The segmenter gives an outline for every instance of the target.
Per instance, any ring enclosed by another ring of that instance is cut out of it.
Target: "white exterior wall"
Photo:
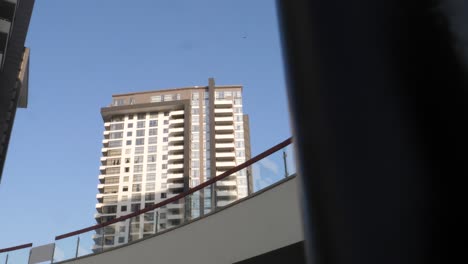
[[[113,149],[122,149],[122,155],[115,158],[121,157],[120,168],[120,173],[104,175],[107,177],[119,176],[119,183],[115,184],[104,184],[104,188],[111,186],[118,186],[118,192],[115,194],[104,194],[103,197],[107,196],[118,195],[117,203],[103,203],[102,206],[117,205],[117,213],[105,214],[100,214],[100,216],[110,216],[114,215],[117,217],[131,213],[131,205],[139,203],[136,201],[132,201],[132,194],[141,194],[140,209],[144,208],[146,202],[157,203],[167,198],[161,198],[161,193],[165,193],[168,197],[170,193],[167,188],[167,169],[162,168],[167,165],[167,160],[163,160],[163,156],[168,156],[168,133],[164,131],[169,128],[169,115],[165,116],[165,112],[160,112],[155,116],[150,117],[150,113],[145,113],[145,119],[138,119],[138,115],[134,114],[132,119],[129,119],[129,115],[125,115],[124,122],[120,121],[111,121],[107,133],[123,132],[123,137],[120,139],[103,139],[106,141],[122,140],[122,146],[113,148],[108,146],[107,152]],[[126,226],[124,231],[117,230],[114,239],[114,244],[116,245],[128,242],[129,221],[125,222],[119,226]],[[145,221],[144,217],[140,215],[140,223],[133,223],[131,232],[135,239],[143,238],[143,228]],[[124,124],[123,130],[111,130],[112,124]],[[164,227],[158,226],[159,230],[164,229],[166,225],[166,219],[158,219],[158,224]],[[155,200],[145,200],[145,193],[155,193]],[[148,162],[148,155],[156,155],[156,162]],[[157,137],[156,144],[149,144],[149,137]],[[133,191],[133,184],[140,184],[141,191]],[[150,128],[150,120],[157,120],[158,125]],[[148,174],[156,173],[155,180],[148,180]],[[144,145],[136,145],[136,139],[144,139]],[[148,164],[156,164],[156,170],[148,170]],[[144,137],[137,136],[137,130],[144,130]],[[157,129],[156,135],[149,135],[149,129]],[[156,152],[149,152],[149,146],[156,146]],[[135,163],[135,157],[143,157],[141,163]],[[154,190],[147,190],[147,184],[154,184]],[[144,122],[144,127],[140,128],[137,127],[138,122]],[[142,172],[135,171],[136,166],[142,166]],[[141,175],[141,181],[135,181],[135,175]],[[143,153],[136,153],[136,148],[143,148]],[[166,209],[159,209],[159,214],[166,213]],[[127,206],[127,211],[121,211],[122,206]],[[155,223],[155,220],[146,221],[147,224]],[[105,160],[114,158],[104,155]],[[111,167],[118,167],[113,165],[105,166],[104,164],[104,168]],[[131,145],[127,145],[127,141],[131,141]],[[130,168],[127,173],[124,168]],[[126,187],[129,191],[122,191]],[[155,212],[147,214],[152,214],[156,217]],[[107,238],[113,235],[106,235]]]

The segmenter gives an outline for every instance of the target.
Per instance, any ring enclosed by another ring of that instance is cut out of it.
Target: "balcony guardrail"
[[[101,215],[99,223],[94,225],[61,235],[55,236],[54,253],[52,263],[75,259],[86,255],[95,254],[140,240],[188,223],[210,213],[215,212],[235,202],[239,199],[248,197],[248,189],[253,188],[247,180],[247,176],[252,177],[253,174],[259,182],[257,190],[250,190],[251,194],[277,182],[295,173],[295,166],[293,161],[292,138],[286,140],[239,165],[224,172],[219,175],[185,191],[177,194],[168,193],[167,199],[143,208],[129,208],[132,213],[118,217],[107,215]],[[205,205],[209,203],[212,207],[197,208],[200,199],[204,199]],[[234,180],[234,185],[222,181],[237,177],[237,188]],[[2,263],[1,253],[8,252],[17,247],[0,250],[0,263]],[[27,259],[23,261],[16,261],[13,263],[27,263]],[[33,244],[27,244],[30,248]]]
[[[0,262],[1,264],[16,263],[28,263],[29,259],[29,250],[32,246],[33,244],[31,243],[27,243],[29,244],[25,244],[11,247],[7,248],[0,249]]]

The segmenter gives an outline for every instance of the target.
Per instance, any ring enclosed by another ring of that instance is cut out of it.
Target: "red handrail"
[[[13,251],[25,248],[32,247],[33,244],[31,243],[27,243],[29,244],[25,244],[12,247],[1,249],[0,248],[0,253],[9,252],[9,251]]]
[[[98,224],[61,235],[55,237],[55,240],[58,240],[73,236],[94,230],[131,218],[153,210],[178,200],[185,197],[218,181],[229,176],[234,173],[247,167],[258,161],[283,148],[292,143],[292,138],[288,138],[288,139],[265,151],[245,162],[233,168],[228,170],[221,174],[203,183],[175,196],[140,210],[114,219],[104,223]]]

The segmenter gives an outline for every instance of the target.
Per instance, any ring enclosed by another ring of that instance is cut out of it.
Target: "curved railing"
[[[236,175],[244,175],[248,173],[257,180],[257,189],[250,193],[255,192],[279,181],[288,176],[295,174],[295,165],[293,160],[292,139],[291,137],[245,162],[184,192],[168,198],[160,202],[148,204],[145,208],[104,222],[61,235],[55,236],[55,246],[53,256],[53,262],[63,261],[101,252],[118,246],[122,246],[165,231],[197,219],[205,215],[216,211],[238,199],[245,198],[239,195],[240,191],[237,187]],[[202,200],[208,210],[200,210],[199,207]],[[210,195],[214,193],[216,198],[213,205]]]
[[[124,221],[133,217],[138,216],[185,197],[198,191],[239,171],[287,146],[292,143],[292,137],[275,146],[238,166],[226,171],[223,173],[201,184],[175,196],[153,205],[132,213],[119,217],[115,219],[102,224],[98,224],[85,228],[79,230],[56,236],[55,240],[58,240],[77,235],[90,231],[105,227],[118,222]]]

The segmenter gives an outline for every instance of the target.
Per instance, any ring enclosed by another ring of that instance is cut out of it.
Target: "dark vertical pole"
[[[8,263],[9,254],[7,253],[6,257],[5,264],[9,264]]]
[[[191,150],[190,142],[191,134],[191,123],[192,123],[191,119],[192,113],[191,102],[191,98],[186,102],[184,104],[184,138],[187,140],[184,140],[184,191],[190,190],[190,170],[191,162],[190,164]],[[191,197],[187,197],[182,200],[177,202],[185,202],[183,210],[183,222],[187,222],[190,218],[191,214]]]
[[[155,235],[158,231],[159,216],[159,211],[156,211],[155,224]]]
[[[250,182],[249,187],[248,185],[249,190],[248,195],[253,194],[255,190],[254,191],[253,179],[253,175],[251,174],[251,170],[252,166],[248,166],[250,167],[244,169],[246,173],[247,178],[250,179],[251,179]]]
[[[58,245],[54,243],[54,250],[52,250],[52,256],[50,256],[51,261],[50,262],[50,263],[54,263],[55,262],[54,258],[55,254],[55,249],[57,246]]]
[[[287,159],[286,161],[287,155],[284,149],[283,150],[283,155],[284,167],[285,173],[285,177],[286,179],[289,175],[287,167]]]
[[[31,262],[31,258],[32,252],[30,248],[29,253],[28,260],[28,264]]]
[[[78,235],[77,239],[77,243],[76,250],[75,258],[79,257],[78,256],[79,250],[80,241],[80,237]]]
[[[104,250],[104,248],[105,242],[104,244],[105,236],[105,227],[101,227],[102,233],[101,240],[102,238],[101,245],[101,252],[105,251]]]
[[[131,231],[132,218],[129,218],[129,222],[128,233],[128,242],[129,244],[132,240],[131,237],[131,233],[132,229]]]
[[[54,247],[52,253],[51,259],[51,263],[54,263],[55,262],[54,255],[55,257],[56,243],[54,243]]]
[[[463,130],[460,120],[466,120],[466,69],[460,61],[461,57],[456,50],[467,51],[455,35],[456,27],[451,26],[442,8],[457,1],[405,1],[365,0],[361,1],[329,0],[277,0],[286,69],[289,106],[291,111],[300,186],[307,254],[309,263],[319,264],[352,263],[366,264],[375,263],[415,263],[440,262],[440,249],[438,245],[440,196],[439,187],[443,168],[449,168],[443,162],[445,153],[453,153],[449,149],[461,146]],[[460,26],[466,30],[467,24],[460,22]],[[452,166],[461,165],[458,158]]]
[[[209,102],[209,113],[210,145],[210,179],[216,177],[216,159],[215,128],[215,88],[215,82],[214,78],[209,78],[208,82]],[[208,187],[211,191],[211,203],[212,211],[217,211],[217,184],[215,183]]]

